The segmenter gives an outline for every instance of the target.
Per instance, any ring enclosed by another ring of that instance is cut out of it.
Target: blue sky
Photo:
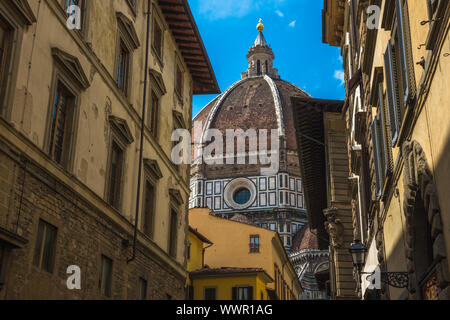
[[[335,99],[345,99],[345,89],[343,83],[342,61],[340,57],[340,49],[322,43],[322,22],[321,11],[323,7],[323,0],[188,0],[199,29],[222,92],[232,84],[240,79],[240,73],[246,71],[247,63],[246,54],[256,38],[258,33],[256,28],[259,18],[263,19],[265,39],[270,43],[275,55],[274,67],[278,68],[281,78],[297,85],[316,98]],[[197,114],[203,106],[213,99],[215,95],[195,95],[193,102],[193,116]]]

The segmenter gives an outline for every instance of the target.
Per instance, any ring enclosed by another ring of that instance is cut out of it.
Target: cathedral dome
[[[262,32],[264,27],[260,21],[257,27],[258,35],[247,55],[248,63],[248,70],[241,74],[241,80],[236,82],[202,109],[194,118],[194,125],[202,125],[202,132],[194,131],[193,136],[196,147],[205,146],[205,131],[212,129],[218,129],[224,137],[227,130],[236,130],[241,129],[245,132],[250,129],[254,129],[257,133],[262,129],[267,130],[268,137],[267,148],[271,148],[270,130],[277,130],[280,137],[280,148],[284,151],[297,153],[297,149],[292,110],[291,97],[296,96],[311,97],[306,92],[295,85],[280,78],[277,69],[273,68],[274,55]],[[253,146],[258,150],[263,149],[259,146]],[[195,158],[195,149],[191,157]],[[243,172],[240,167],[238,171]],[[249,145],[246,146],[248,152]],[[224,144],[224,152],[226,147]]]
[[[247,54],[248,64],[247,70],[241,74],[241,78],[204,107],[193,119],[191,182],[190,208],[197,207],[208,207],[222,217],[246,223],[252,223],[257,226],[279,232],[286,249],[290,250],[296,230],[306,223],[306,211],[298,156],[291,101],[292,96],[311,97],[296,85],[281,79],[273,64],[275,56],[263,33],[264,27],[260,21],[257,28],[258,34]],[[273,131],[278,132],[279,148],[271,144],[277,137],[272,135]],[[271,164],[267,165],[260,159],[270,153]],[[237,141],[246,141],[242,149],[237,150]],[[217,144],[216,140],[221,138],[224,144]],[[248,138],[252,129],[254,134],[252,138]],[[214,158],[222,161],[206,161]],[[268,136],[264,144],[264,134]],[[229,146],[234,141],[236,146]],[[235,154],[228,151],[228,146]],[[234,136],[229,136],[230,130]],[[269,167],[274,170],[264,170]]]
[[[280,79],[273,79],[266,75],[252,77],[247,77],[235,83],[217,98],[212,101],[200,111],[194,119],[194,121],[201,121],[204,129],[218,129],[225,135],[227,129],[241,129],[245,131],[249,129],[267,129],[269,133],[271,129],[276,129],[284,139],[288,150],[296,151],[297,149],[292,110],[290,97],[295,96],[309,96],[307,93],[291,83],[285,81]],[[270,140],[268,146],[270,149]]]

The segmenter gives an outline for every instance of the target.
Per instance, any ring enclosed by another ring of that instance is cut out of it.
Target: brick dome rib
[[[278,97],[276,97],[265,77],[260,76],[241,80],[235,83],[222,94],[212,101],[200,111],[194,119],[194,121],[202,121],[203,129],[218,129],[225,135],[227,129],[241,129],[245,131],[249,129],[267,129],[270,134],[270,129],[277,129],[284,134],[287,145],[287,149],[296,151],[297,149],[290,96],[309,96],[308,94],[291,83],[278,79],[272,79],[278,92]],[[277,109],[276,100],[280,100],[281,114],[277,114]],[[282,123],[282,130],[280,130],[280,123]],[[268,146],[270,149],[270,140]]]

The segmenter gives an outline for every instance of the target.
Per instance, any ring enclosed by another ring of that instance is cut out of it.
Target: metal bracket
[[[393,287],[400,288],[407,288],[409,283],[409,277],[407,272],[381,272],[381,281]]]
[[[407,288],[409,283],[409,276],[407,272],[381,272],[381,282],[382,282],[390,286],[398,288]],[[375,274],[375,270],[374,272],[363,272],[360,274],[367,274],[366,280],[371,281],[371,279],[367,279],[370,277]]]

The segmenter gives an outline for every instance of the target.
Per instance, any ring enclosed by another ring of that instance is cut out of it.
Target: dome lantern
[[[248,68],[246,72],[242,73],[242,79],[249,77],[265,76],[266,75],[275,79],[279,78],[278,74],[278,70],[273,68],[273,61],[275,57],[271,48],[268,44],[263,34],[264,26],[262,23],[262,19],[259,19],[259,22],[257,26],[258,35],[252,46],[249,50],[247,57],[248,61]]]

